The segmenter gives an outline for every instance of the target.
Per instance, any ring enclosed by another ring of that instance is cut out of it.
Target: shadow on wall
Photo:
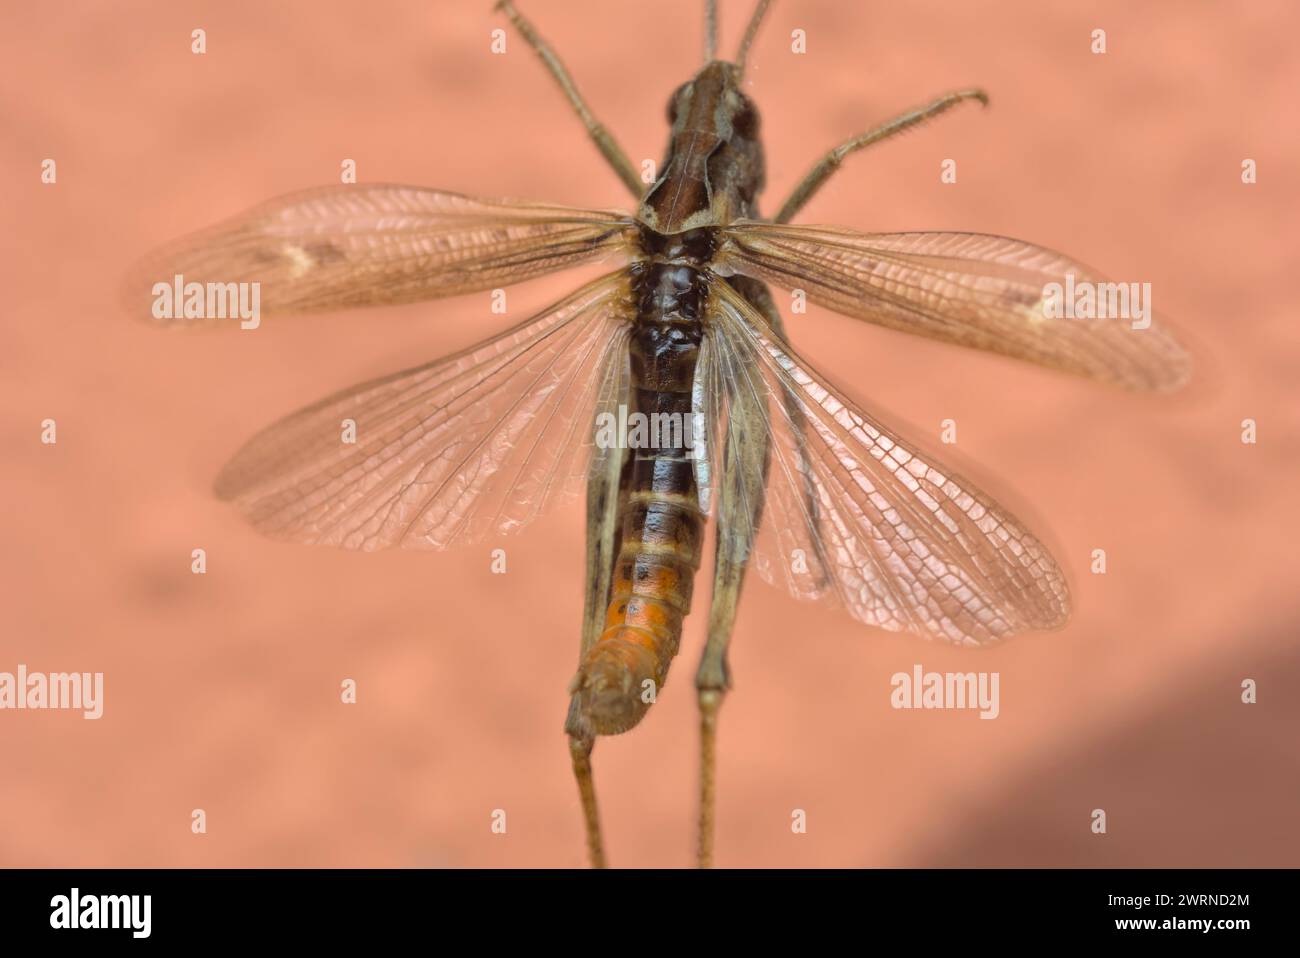
[[[1135,715],[1131,725],[1037,763],[993,800],[971,810],[957,826],[910,857],[909,866],[1101,867],[1295,867],[1300,864],[1300,832],[1296,819],[1300,793],[1300,647],[1286,654],[1254,655],[1243,664],[1222,656],[1216,669],[1198,670],[1195,680],[1169,691],[1153,709]],[[1243,704],[1241,682],[1248,678],[1256,680],[1258,704]],[[1106,835],[1091,832],[1092,813],[1097,807],[1106,811]]]

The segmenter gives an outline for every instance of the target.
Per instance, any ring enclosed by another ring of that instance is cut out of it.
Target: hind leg
[[[988,95],[980,89],[970,89],[942,96],[926,106],[908,112],[830,150],[806,175],[780,209],[773,222],[787,224],[812,196],[835,171],[849,154],[914,127],[967,100],[976,100],[987,107]]]
[[[727,655],[748,562],[761,521],[770,454],[765,397],[752,390],[736,388],[729,393],[730,404],[719,485],[715,568],[706,644],[695,680],[700,717],[700,753],[697,864],[703,868],[712,866],[716,817],[716,752],[718,717],[731,680]],[[764,315],[779,336],[784,337],[780,315],[764,283],[738,276],[729,282]]]
[[[744,561],[733,555],[723,558],[720,534],[719,555],[716,567],[706,646],[695,680],[700,718],[699,809],[697,835],[697,865],[701,868],[712,867],[716,817],[716,750],[718,718],[724,696],[730,685],[727,651],[734,625],[736,610],[746,567]]]
[[[569,747],[573,771],[578,786],[583,812],[589,863],[592,868],[606,868],[606,863],[590,758],[594,745],[595,737],[577,730],[579,724],[576,720],[577,700],[576,695],[571,701],[569,719],[566,723],[566,729],[569,733]]]
[[[626,458],[621,452],[608,450],[595,456],[588,476],[587,499],[587,561],[583,627],[578,661],[580,666],[601,633],[619,541],[618,504],[621,475]],[[592,868],[606,867],[591,761],[596,736],[581,709],[576,678],[569,688],[571,697],[565,725],[573,770],[583,810],[589,860]]]

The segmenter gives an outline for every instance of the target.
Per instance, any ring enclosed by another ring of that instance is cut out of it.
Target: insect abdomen
[[[642,718],[665,681],[669,666],[678,649],[683,620],[690,608],[695,573],[699,566],[703,521],[695,501],[693,485],[689,495],[669,494],[650,489],[635,492],[627,505],[623,521],[622,551],[617,557],[604,631],[583,662],[583,705],[596,734],[616,734],[632,728]],[[668,460],[641,461],[634,465],[668,466]]]
[[[692,451],[696,440],[692,398],[695,368],[703,333],[701,314],[705,290],[698,271],[682,264],[655,263],[635,271],[633,288],[638,300],[637,319],[629,342],[633,390],[630,418],[641,415],[628,434],[630,465],[622,492],[621,544],[614,566],[604,630],[584,659],[577,678],[581,707],[596,735],[625,732],[639,722],[663,685],[680,640],[683,619],[689,611],[695,574],[700,562],[704,519],[699,504]]]

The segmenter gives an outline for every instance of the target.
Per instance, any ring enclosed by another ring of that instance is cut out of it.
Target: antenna
[[[737,74],[739,78],[743,76],[747,55],[765,13],[770,4],[771,0],[758,0],[757,6],[749,22],[739,48],[736,59]]]
[[[706,0],[705,11],[705,65],[711,62],[716,58],[717,42],[717,0]]]

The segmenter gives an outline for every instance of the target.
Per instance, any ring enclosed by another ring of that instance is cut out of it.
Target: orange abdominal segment
[[[580,671],[583,710],[597,734],[616,734],[634,727],[645,714],[665,682],[669,665],[678,650],[684,616],[689,612],[695,572],[699,565],[703,519],[693,498],[670,494],[669,498],[635,497],[625,509],[622,549],[616,561],[604,631],[587,656]]]

